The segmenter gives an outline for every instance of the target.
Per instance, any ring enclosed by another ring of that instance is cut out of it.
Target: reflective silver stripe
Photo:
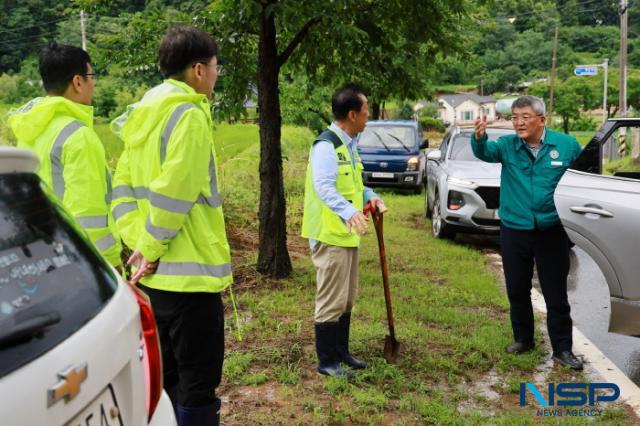
[[[193,205],[193,203],[191,202],[169,197],[165,195],[149,191],[149,203],[155,207],[174,213],[187,214]]]
[[[129,186],[125,185],[120,185],[114,188],[113,187],[112,196],[113,200],[121,198],[126,198],[147,199],[148,197],[149,191],[146,187],[142,186],[135,187],[133,188]]]
[[[179,230],[174,229],[170,229],[156,226],[152,224],[148,216],[145,224],[145,228],[155,239],[160,240],[169,240],[176,236]]]
[[[111,175],[108,169],[106,168],[105,167],[105,172],[107,189],[106,196],[105,200],[107,205],[111,205],[110,204],[112,200],[112,182]]]
[[[204,204],[214,208],[221,206],[221,200],[220,196],[218,192],[216,171],[215,168],[215,161],[213,155],[214,154],[210,154],[209,177],[210,175],[210,186],[211,196],[205,197],[204,195],[200,194],[196,202],[199,204]]]
[[[157,269],[156,274],[164,275],[187,276],[206,276],[218,278],[223,278],[231,275],[231,268],[230,264],[214,265],[209,265],[197,263],[185,262],[165,262],[161,261]]]
[[[138,210],[137,203],[133,201],[131,202],[126,202],[119,204],[113,208],[112,212],[113,216],[116,221],[123,216],[132,211]]]
[[[75,120],[65,126],[58,135],[52,147],[50,154],[52,182],[54,192],[59,199],[63,201],[65,186],[63,176],[64,167],[62,163],[62,153],[63,145],[76,130],[85,125],[82,122]]]
[[[106,214],[99,216],[85,216],[77,217],[76,219],[80,224],[83,228],[88,229],[103,228],[107,227],[108,221]]]
[[[95,242],[96,247],[103,252],[116,244],[116,242],[112,234],[108,234],[108,235]]]
[[[351,165],[351,162],[349,161],[338,161],[338,165]]]
[[[186,111],[193,108],[197,108],[195,104],[190,103],[186,103],[178,106],[172,113],[167,123],[161,136],[160,153],[160,163],[163,164],[165,160],[167,147],[169,141],[172,133],[175,127],[182,116]]]

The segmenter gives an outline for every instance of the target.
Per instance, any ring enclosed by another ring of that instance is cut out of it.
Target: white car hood
[[[481,161],[449,161],[447,171],[447,175],[474,181],[477,180],[494,180],[499,183],[501,172],[501,163],[489,163]]]

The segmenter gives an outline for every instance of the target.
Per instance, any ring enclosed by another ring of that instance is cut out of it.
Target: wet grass
[[[289,279],[275,281],[256,276],[252,266],[255,259],[258,188],[257,170],[259,149],[256,142],[250,142],[220,166],[224,174],[225,210],[231,235],[243,235],[242,241],[231,239],[237,280],[236,295],[242,321],[243,341],[233,339],[233,325],[228,321],[227,353],[223,383],[219,390],[225,399],[223,418],[226,424],[486,424],[553,424],[559,420],[537,417],[533,404],[523,407],[518,405],[520,382],[533,382],[540,366],[549,355],[540,337],[537,351],[521,356],[506,355],[503,349],[511,340],[507,302],[498,277],[488,266],[486,257],[474,247],[433,239],[422,217],[422,197],[386,192],[382,194],[390,210],[385,217],[385,237],[391,280],[397,338],[405,345],[397,364],[389,365],[382,357],[384,337],[388,332],[376,241],[373,229],[363,239],[360,254],[360,295],[353,313],[351,348],[353,353],[369,362],[369,368],[358,372],[352,381],[321,376],[316,373],[313,327],[315,273],[308,257],[306,242],[298,237],[302,210],[303,180],[308,148],[312,135],[304,129],[287,128],[282,132],[290,250],[295,270]],[[500,396],[490,399],[472,385],[492,372],[497,372],[499,379],[490,389]],[[585,381],[582,376],[560,369],[553,369],[548,381]],[[627,413],[614,407],[605,412],[607,422],[623,422]]]

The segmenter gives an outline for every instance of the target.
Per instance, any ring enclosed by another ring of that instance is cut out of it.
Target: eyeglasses
[[[192,65],[192,68],[195,68],[196,65],[199,64],[209,67],[214,66],[206,62],[197,62]],[[215,66],[217,75],[218,74],[220,74],[221,70],[222,69],[220,64],[216,64]]]
[[[524,114],[526,115],[518,116],[511,116],[510,119],[513,123],[516,123],[521,121],[526,123],[531,121],[537,117],[544,116],[541,114],[532,115]]]
[[[87,73],[83,75],[86,77],[90,77],[95,81],[97,78],[98,74],[96,73]]]

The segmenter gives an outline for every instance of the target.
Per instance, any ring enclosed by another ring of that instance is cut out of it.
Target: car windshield
[[[417,149],[416,142],[416,135],[414,127],[404,126],[367,126],[358,139],[358,148],[368,148],[385,149],[389,151],[396,150],[401,150],[407,152],[412,151]]]
[[[45,194],[36,175],[29,173],[0,174],[0,378],[36,358],[65,340],[99,312],[116,290],[116,281],[111,271],[95,251],[64,218],[67,214],[53,203]]]
[[[471,133],[461,133],[454,137],[450,152],[449,159],[459,161],[481,161],[474,154],[472,150],[470,141]],[[491,140],[495,140],[500,137],[509,134],[504,132],[495,132],[487,131],[488,139]]]

